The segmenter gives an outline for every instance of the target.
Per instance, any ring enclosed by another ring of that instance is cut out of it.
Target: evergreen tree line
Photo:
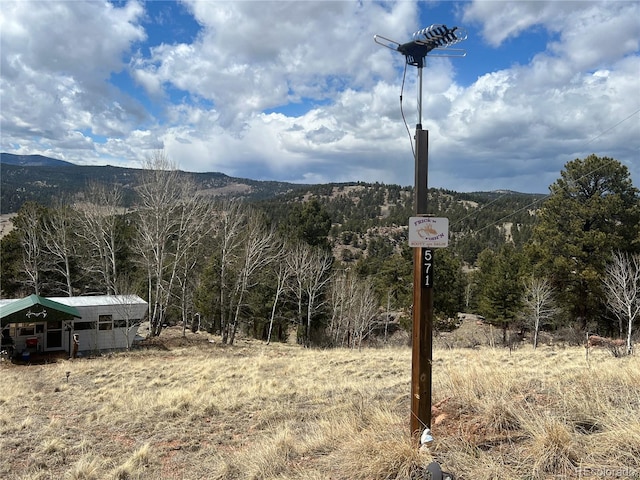
[[[125,210],[117,187],[91,184],[78,199],[47,208],[29,201],[14,219],[14,230],[1,241],[2,297],[15,297],[34,293],[47,296],[136,293],[149,301],[150,333],[158,336],[164,326],[174,322],[220,334],[225,343],[234,343],[238,331],[269,341],[285,341],[293,330],[299,344],[360,347],[374,337],[385,338],[399,325],[409,329],[413,278],[412,254],[402,228],[411,214],[411,188],[375,184],[369,190],[362,184],[346,185],[338,196],[334,187],[320,186],[308,199],[294,197],[250,205],[235,199],[218,200],[195,194],[196,188],[177,174],[177,168],[159,151],[143,168],[136,207]],[[513,195],[501,200],[514,202],[509,236],[500,215],[488,207],[477,213],[442,190],[430,193],[430,207],[434,212],[447,211],[453,229],[451,247],[435,251],[434,308],[438,329],[455,329],[457,312],[476,312],[505,331],[510,328],[551,329],[569,326],[600,333],[630,337],[639,316],[640,197],[625,166],[612,158],[592,156],[567,163],[544,202],[525,210]]]

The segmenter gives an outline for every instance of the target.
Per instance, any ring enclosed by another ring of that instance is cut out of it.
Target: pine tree
[[[640,247],[638,240],[640,233],[640,193],[633,185],[627,168],[619,162],[610,158],[592,155],[584,159],[577,159],[567,163],[559,179],[550,187],[551,197],[543,204],[540,214],[540,221],[535,230],[534,235],[538,272],[550,278],[568,320],[581,322],[584,329],[590,321],[598,321],[605,317],[602,287],[602,278],[612,251],[637,252]]]
[[[486,317],[488,321],[503,328],[503,343],[507,344],[507,331],[511,323],[515,320],[522,308],[522,299],[523,285],[521,279],[521,274],[523,263],[523,255],[510,244],[505,244],[497,253],[487,249],[482,252],[478,259],[479,270],[476,276],[477,288],[479,292],[479,311]]]

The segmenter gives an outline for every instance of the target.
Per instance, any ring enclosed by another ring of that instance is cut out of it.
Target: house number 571
[[[422,262],[422,286],[426,288],[433,288],[433,277],[434,273],[433,266],[433,250],[429,249],[423,249]]]

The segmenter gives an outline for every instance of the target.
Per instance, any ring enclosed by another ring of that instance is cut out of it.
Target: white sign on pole
[[[449,225],[448,218],[428,217],[411,217],[409,220],[409,247],[439,248],[448,247]]]

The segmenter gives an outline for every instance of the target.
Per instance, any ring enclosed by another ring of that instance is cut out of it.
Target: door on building
[[[46,343],[44,349],[47,351],[54,350],[58,350],[62,349],[63,330],[63,326],[61,321],[53,321],[47,323],[46,338]]]

